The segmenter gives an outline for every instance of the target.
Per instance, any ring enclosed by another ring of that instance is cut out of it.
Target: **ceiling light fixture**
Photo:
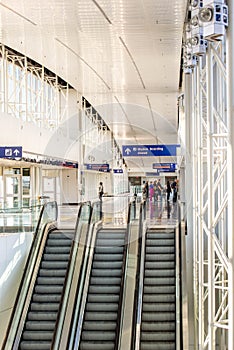
[[[213,8],[211,7],[206,7],[202,8],[199,12],[199,18],[203,23],[206,22],[211,22],[213,18],[214,12]]]

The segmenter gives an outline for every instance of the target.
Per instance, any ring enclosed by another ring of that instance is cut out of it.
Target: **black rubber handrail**
[[[35,232],[31,245],[30,251],[25,265],[24,270],[19,287],[17,293],[16,298],[11,314],[6,333],[3,343],[2,350],[4,350],[6,346],[7,341],[9,332],[12,327],[12,325],[16,311],[19,301],[20,296],[22,292],[24,282],[28,276],[28,271],[32,260],[34,255],[34,251],[38,237],[38,233],[39,233],[42,220],[43,216],[46,211],[46,209],[49,205],[53,205],[56,209],[55,214],[55,220],[57,220],[58,212],[57,203],[55,202],[48,202],[43,205],[40,212]],[[45,230],[46,224],[45,225],[43,231]]]
[[[140,271],[140,265],[141,261],[140,257],[141,253],[142,239],[143,223],[146,218],[146,202],[145,200],[141,202],[140,209],[139,219],[138,238],[138,248],[137,259],[136,280],[135,286],[134,301],[133,315],[132,322],[132,328],[131,345],[131,349],[133,350],[135,349],[136,333],[137,312],[138,298],[139,283]]]

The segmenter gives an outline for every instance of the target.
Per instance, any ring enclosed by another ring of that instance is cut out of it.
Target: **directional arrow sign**
[[[5,147],[0,147],[0,158],[13,159],[17,158],[22,158],[22,146],[3,146]]]
[[[160,144],[156,145],[123,145],[122,148],[122,153],[125,158],[126,156],[133,157],[141,157],[148,156],[146,157],[153,156],[176,156],[177,154],[177,148],[181,146],[177,144],[162,145]]]

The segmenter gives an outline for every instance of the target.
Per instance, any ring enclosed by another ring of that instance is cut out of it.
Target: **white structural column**
[[[227,105],[228,113],[228,164],[229,168],[228,175],[228,228],[227,226],[228,234],[228,255],[229,259],[228,270],[228,282],[229,304],[229,328],[228,345],[228,349],[234,349],[234,224],[233,226],[234,218],[234,168],[233,170],[234,162],[234,86],[234,39],[234,6],[233,1],[229,1],[229,26],[227,36],[227,79],[228,103]]]

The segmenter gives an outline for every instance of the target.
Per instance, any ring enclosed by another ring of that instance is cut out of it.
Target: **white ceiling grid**
[[[145,143],[154,143],[161,140],[162,143],[176,143],[177,103],[177,97],[179,93],[180,60],[183,29],[187,0],[44,0],[1,0],[0,5],[0,26],[3,43],[25,54],[54,71],[73,86],[89,100],[101,114],[106,123],[112,127],[117,140],[120,144]],[[149,160],[144,159],[142,164],[146,165]]]

